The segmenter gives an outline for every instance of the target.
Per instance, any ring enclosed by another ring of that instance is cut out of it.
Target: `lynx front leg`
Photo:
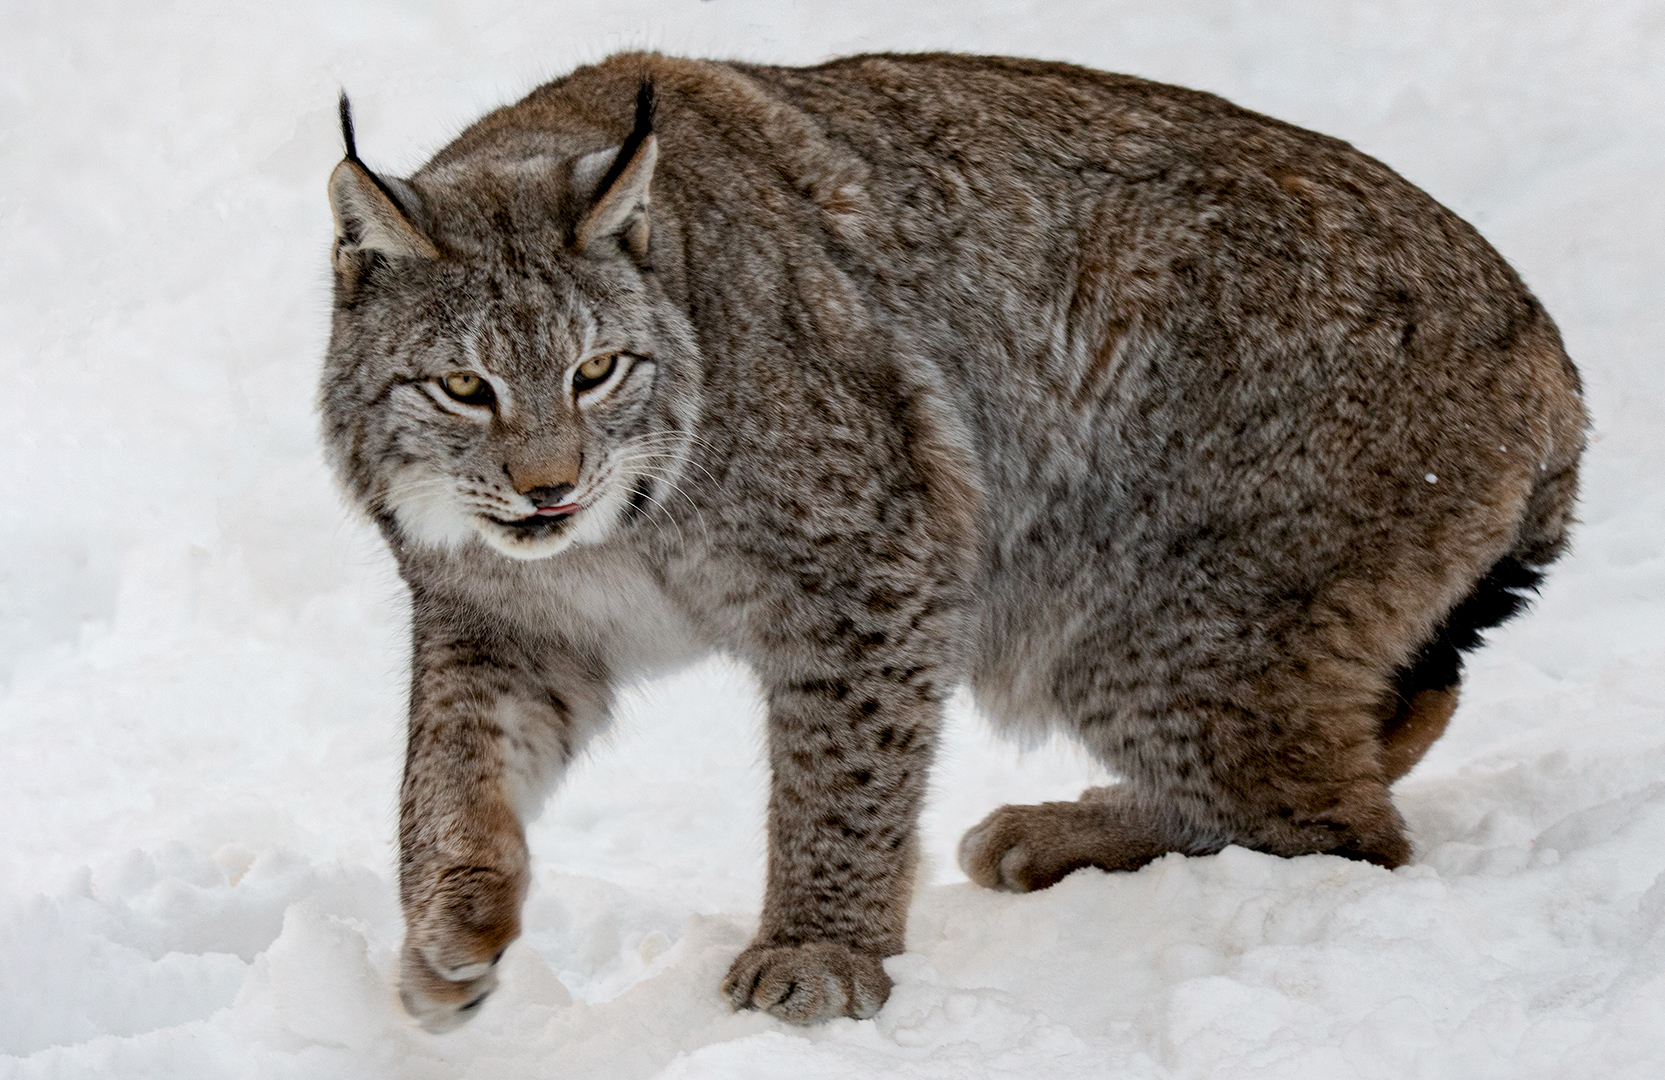
[[[916,823],[940,711],[940,696],[922,669],[886,668],[867,677],[813,679],[770,688],[770,761],[772,769],[767,891],[759,935],[732,965],[723,987],[735,1008],[756,1007],[793,1022],[808,1023],[842,1015],[865,1018],[879,1011],[892,986],[880,963],[884,957],[901,952],[916,856]]]
[[[543,796],[585,736],[605,714],[605,693],[593,684],[552,691],[542,664],[512,647],[418,627],[400,818],[400,892],[407,927],[399,980],[406,1009],[430,1031],[446,1031],[463,1023],[496,985],[494,967],[506,946],[519,934],[520,909],[529,881],[523,821],[536,812]]]

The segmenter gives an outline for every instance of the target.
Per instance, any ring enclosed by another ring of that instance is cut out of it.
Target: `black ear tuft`
[[[613,162],[595,189],[599,193],[606,193],[623,173],[647,138],[653,134],[657,103],[656,92],[651,76],[644,76],[639,85],[636,105],[634,126],[630,134],[622,145]]]
[[[639,85],[636,106],[635,131],[643,137],[652,133],[656,116],[657,102],[656,89],[651,75],[643,75]]]
[[[348,96],[343,88],[338,99],[338,109],[346,160],[359,165],[370,180],[380,191],[402,214],[409,215],[410,211],[405,198],[395,191],[395,187],[384,178],[367,167],[357,153],[355,131]]]
[[[345,149],[345,157],[350,160],[357,161],[356,143],[349,99],[344,89],[340,93],[338,105],[340,122]]]
[[[616,151],[600,150],[579,159],[573,164],[574,189],[590,193],[590,205],[574,228],[571,244],[579,254],[590,253],[605,259],[616,248],[612,245],[595,246],[603,237],[616,240],[641,269],[649,268],[651,230],[649,216],[650,186],[658,154],[658,140],[654,130],[657,98],[653,81],[646,75],[639,81],[633,130]],[[588,178],[601,171],[601,179],[592,185]]]

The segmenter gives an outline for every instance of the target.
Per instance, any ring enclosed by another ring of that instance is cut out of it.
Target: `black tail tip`
[[[340,123],[346,158],[350,160],[357,160],[356,143],[349,99],[346,91],[342,89],[339,96],[338,109]]]
[[[1463,668],[1463,654],[1479,647],[1483,642],[1483,632],[1504,623],[1527,608],[1544,577],[1542,570],[1513,555],[1508,555],[1499,560],[1449,613],[1430,639],[1413,659],[1397,674],[1397,691],[1403,700],[1422,689],[1444,689],[1458,684]]]

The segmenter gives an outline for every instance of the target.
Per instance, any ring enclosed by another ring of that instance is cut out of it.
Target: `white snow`
[[[777,2],[127,4],[89,1],[0,7],[0,670],[0,1075],[8,1077],[1249,1077],[1657,1077],[1665,1074],[1665,391],[1665,13],[1656,0],[1411,0],[1363,4],[960,0]],[[759,704],[746,672],[714,663],[641,690],[530,832],[538,880],[499,992],[465,1030],[435,1038],[403,1017],[390,985],[400,931],[391,867],[406,658],[401,590],[377,538],[343,509],[319,460],[311,398],[328,316],[326,176],[340,154],[333,113],[338,84],[354,93],[363,155],[386,170],[410,170],[486,108],[620,47],[802,63],[856,50],[948,48],[1067,59],[1211,89],[1264,112],[1346,138],[1387,161],[1478,225],[1539,291],[1583,369],[1595,418],[1577,545],[1535,607],[1476,656],[1453,729],[1396,793],[1416,839],[1415,863],[1392,873],[1335,858],[1169,857],[1133,875],[1084,872],[1032,897],[986,893],[964,882],[951,861],[957,834],[999,803],[1071,796],[1103,774],[1067,745],[1022,753],[989,737],[963,701],[955,707],[926,822],[929,865],[891,1001],[876,1019],[800,1029],[724,1006],[715,986],[754,922],[762,887]]]

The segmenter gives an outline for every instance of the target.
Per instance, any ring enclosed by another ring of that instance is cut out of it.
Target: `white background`
[[[0,10],[0,1076],[502,1077],[1576,1077],[1665,1076],[1665,373],[1659,361],[1665,269],[1665,5],[1621,0],[1358,3],[869,2],[278,4],[11,3]],[[726,1009],[714,987],[754,921],[761,891],[762,805],[758,705],[745,672],[713,664],[630,695],[616,734],[592,753],[530,834],[537,872],[523,940],[506,955],[504,987],[463,1032],[429,1037],[405,1020],[389,987],[398,938],[392,843],[405,676],[403,596],[377,537],[342,508],[318,454],[312,396],[328,315],[326,176],[340,154],[333,104],[339,85],[354,93],[362,155],[384,171],[410,171],[479,114],[580,63],[629,47],[797,64],[863,50],[959,49],[1065,59],[1209,89],[1263,112],[1352,140],[1479,225],[1546,302],[1584,373],[1595,420],[1576,544],[1530,613],[1476,655],[1452,731],[1396,792],[1417,844],[1414,863],[1394,873],[1325,856],[1285,861],[1234,849],[1208,859],[1168,858],[1132,876],[1084,872],[1034,897],[988,894],[965,884],[951,863],[956,836],[999,802],[1068,796],[1102,775],[1070,748],[998,745],[962,703],[953,716],[927,814],[929,870],[891,1002],[876,1020],[799,1029]]]

